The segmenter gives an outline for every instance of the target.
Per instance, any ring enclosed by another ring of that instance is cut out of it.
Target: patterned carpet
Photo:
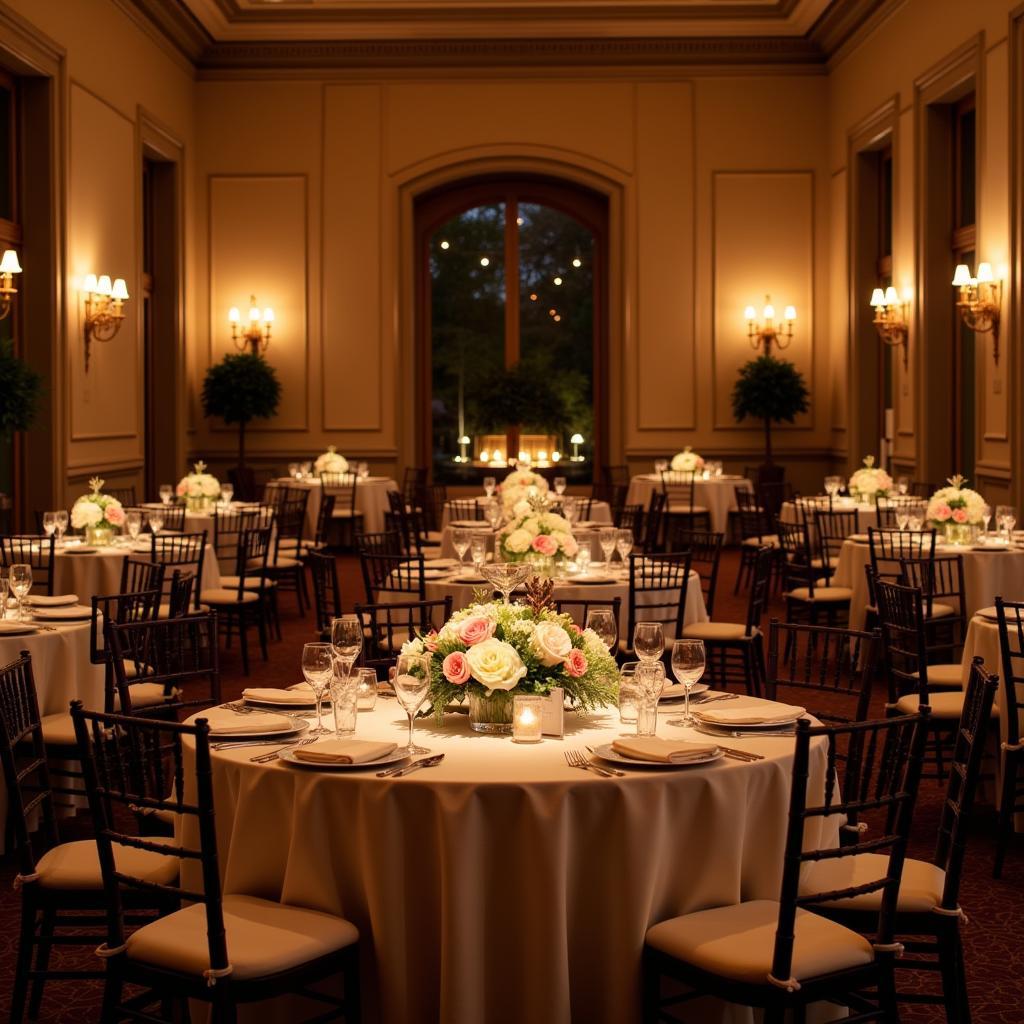
[[[960,901],[970,918],[963,930],[973,1022],[977,1024],[1020,1024],[1024,1019],[1024,838],[1018,839],[1009,854],[1001,881],[991,879],[995,817],[991,806],[983,801],[976,814]],[[222,660],[225,698],[237,697],[244,685],[277,685],[297,679],[301,646],[311,635],[312,617],[300,620],[291,597],[283,601],[283,641],[271,644],[269,663],[255,659],[251,677],[244,679],[236,649],[224,653]],[[16,868],[9,857],[0,861],[0,1016],[6,1019],[18,932],[19,896],[11,887]],[[39,1019],[47,1024],[77,1024],[98,1019],[98,983],[58,982],[49,984]],[[935,781],[924,782],[914,825],[911,855],[927,859],[932,851],[944,791]],[[746,601],[731,594],[738,562],[735,552],[726,551],[723,556],[715,618],[724,621],[743,621]],[[355,559],[341,557],[339,565],[346,610],[361,597],[362,587]],[[910,1024],[928,1024],[946,1020],[942,1007],[903,1007],[902,1019]],[[71,950],[54,953],[54,961],[70,967],[95,966],[91,951]],[[87,822],[82,817],[66,823],[64,839],[87,838]],[[930,977],[920,982],[922,989],[934,990],[935,980]],[[771,608],[771,614],[783,615],[781,602]],[[918,983],[905,983],[909,990]]]

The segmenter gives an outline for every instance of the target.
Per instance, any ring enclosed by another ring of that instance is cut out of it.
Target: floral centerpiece
[[[527,469],[516,469],[509,473],[498,487],[504,508],[508,513],[520,503],[534,496],[543,496],[548,494],[549,486],[545,478],[539,474]]]
[[[686,446],[683,451],[678,453],[671,459],[670,467],[673,472],[695,472],[703,469],[706,461],[698,454],[692,451],[691,446]]]
[[[86,543],[101,545],[109,544],[113,540],[114,528],[123,526],[125,519],[125,514],[121,502],[109,495],[100,493],[105,481],[97,476],[89,481],[91,492],[76,499],[71,510],[70,518],[73,528],[86,530]]]
[[[963,487],[967,480],[963,476],[955,475],[947,480],[949,486],[941,488],[932,495],[928,502],[926,516],[930,523],[938,529],[944,529],[948,541],[954,543],[968,543],[973,539],[974,527],[982,523],[986,507],[985,499],[976,491]]]
[[[617,702],[618,676],[617,666],[601,639],[591,629],[581,630],[567,614],[558,614],[544,601],[529,604],[475,603],[455,613],[440,630],[405,643],[401,653],[430,653],[429,699],[439,720],[447,705],[469,701],[471,722],[477,731],[510,732],[515,694],[547,695],[554,687],[562,687],[574,708],[585,711]]]
[[[327,451],[316,458],[313,468],[318,475],[324,472],[349,473],[349,462],[344,456],[338,453],[334,445],[329,445]]]
[[[525,509],[518,505],[513,518],[503,527],[498,537],[500,552],[503,560],[511,562],[530,560],[545,564],[549,559],[556,562],[575,557],[579,547],[572,533],[572,526],[562,515],[533,508],[527,501]]]
[[[847,486],[849,494],[853,497],[866,500],[872,500],[879,496],[887,496],[893,489],[894,484],[889,474],[881,468],[875,467],[875,457],[870,455],[863,459],[863,468],[856,470],[849,479]]]
[[[220,495],[220,484],[216,477],[206,472],[206,464],[200,460],[194,464],[193,471],[182,478],[177,485],[176,492],[179,497],[185,499],[187,507],[190,511],[207,511],[210,506]]]

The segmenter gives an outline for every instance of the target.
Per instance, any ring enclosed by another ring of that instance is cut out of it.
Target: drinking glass
[[[296,461],[288,464],[287,471],[288,469],[288,476],[292,478],[297,478],[299,473],[299,465]]]
[[[137,540],[142,527],[142,513],[137,510],[130,510],[125,513],[125,527],[133,543]]]
[[[55,514],[56,518],[56,525],[57,543],[60,544],[67,529],[69,524],[69,516],[67,510],[57,510]]]
[[[659,662],[641,662],[636,668],[634,676],[639,698],[638,705],[637,736],[652,736],[656,735],[658,701],[664,688],[665,680],[664,666]]]
[[[46,511],[43,515],[42,526],[43,524],[43,530],[46,536],[52,536],[56,529],[56,513],[52,511]]]
[[[634,627],[633,648],[638,658],[643,662],[654,662],[660,659],[664,651],[665,644],[662,624],[658,622],[637,622]]]
[[[374,710],[378,694],[378,687],[376,670],[372,668],[360,668],[356,675],[357,705],[358,710],[363,711]]]
[[[655,473],[659,475],[659,476],[668,470],[669,462],[665,459],[659,459],[654,461],[654,467]]]
[[[554,478],[554,488],[557,495],[561,496],[565,493],[567,486],[567,478],[560,476]]]
[[[470,533],[467,529],[455,528],[452,535],[453,545],[461,564],[464,560],[464,556],[470,545]]]
[[[605,645],[611,653],[616,646],[618,637],[618,627],[613,607],[594,607],[589,610],[586,619],[586,628],[593,630]]]
[[[483,485],[485,494],[488,498],[492,497],[496,489],[497,484],[496,477],[492,476],[487,476],[483,478]]]
[[[331,625],[331,644],[335,655],[338,659],[348,662],[349,671],[362,650],[363,640],[362,628],[359,619],[353,615],[333,619]]]
[[[317,719],[315,728],[309,731],[310,736],[324,735],[329,731],[322,726],[322,700],[325,692],[329,686],[334,672],[334,657],[331,644],[318,642],[304,644],[302,655],[302,670],[305,679],[312,689],[315,698]]]
[[[7,576],[0,567],[0,619],[7,618],[8,604],[9,581]]]
[[[161,502],[166,505],[171,503],[174,493],[174,487],[170,484],[161,484],[158,491]]]
[[[18,601],[18,621],[25,621],[24,606],[24,599],[32,588],[32,566],[26,563],[15,563],[10,566],[9,575],[9,583],[10,589]]]
[[[639,691],[635,676],[635,672],[639,662],[627,662],[622,665],[620,672],[618,705],[620,713],[620,719],[623,724],[633,724],[637,722],[639,706]]]
[[[486,561],[488,540],[486,536],[476,533],[471,537],[470,544],[470,552],[473,565],[478,569]]]
[[[1003,525],[1005,530],[1007,543],[1011,542],[1017,519],[1016,510],[1014,506],[1005,506],[1003,520]]]
[[[824,478],[824,487],[826,494],[834,498],[839,492],[842,486],[842,477],[835,475],[831,475]]]
[[[430,671],[430,655],[402,654],[397,658],[396,671],[393,682],[395,693],[399,703],[407,713],[409,722],[408,743],[402,752],[408,755],[429,753],[428,749],[415,745],[414,740],[414,725],[416,713],[426,698],[429,689]]]
[[[624,528],[617,530],[616,543],[616,548],[622,561],[623,565],[627,564],[628,557],[633,549],[634,543],[633,533],[631,529]]]
[[[694,720],[690,712],[690,695],[693,685],[704,675],[706,658],[704,642],[698,639],[679,639],[674,642],[671,657],[672,671],[676,678],[684,687],[684,715],[679,724],[686,726],[694,724]]]
[[[334,656],[330,684],[334,733],[339,736],[354,733],[356,728],[358,693],[358,676],[351,674],[352,663]]]
[[[359,461],[357,464],[357,474],[359,478],[365,480],[369,475],[369,467],[367,462],[363,461]]]
[[[221,486],[221,498],[224,505],[229,506],[233,500],[234,492],[233,484],[227,483],[223,483]]]
[[[987,536],[989,531],[989,526],[992,516],[992,507],[986,504],[982,507],[982,517],[983,531],[982,538],[983,542],[987,540]]]
[[[575,525],[578,520],[579,514],[579,506],[577,500],[571,496],[565,496],[562,503],[563,507],[562,512],[563,516],[571,525]]]
[[[589,572],[592,554],[589,540],[585,540],[580,546],[575,559],[578,573],[586,575]]]
[[[150,530],[153,535],[158,535],[162,529],[164,524],[164,514],[161,510],[155,509],[147,511],[147,520]]]
[[[598,540],[603,553],[606,565],[609,565],[616,549],[618,531],[613,527],[609,528],[603,528],[599,531]]]
[[[906,476],[900,476],[897,481],[897,488],[899,495],[904,495],[908,494],[910,485],[910,478]]]
[[[911,513],[908,517],[908,529],[912,531],[918,531],[922,529],[923,519],[919,513]]]
[[[501,523],[503,516],[502,508],[500,502],[495,499],[492,499],[486,504],[484,512],[485,518],[493,530],[497,530]]]
[[[528,563],[513,563],[496,561],[481,565],[480,570],[481,575],[496,589],[502,593],[505,605],[509,604],[511,592],[532,574],[534,568]]]
[[[896,524],[899,530],[902,531],[907,529],[910,517],[909,510],[905,507],[902,506],[897,508],[895,516]]]

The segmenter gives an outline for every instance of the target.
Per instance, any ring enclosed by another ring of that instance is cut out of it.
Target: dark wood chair
[[[158,562],[127,557],[122,564],[119,593],[124,594],[155,590],[162,591],[165,571],[164,566]]]
[[[696,504],[695,493],[696,473],[692,471],[682,472],[667,470],[662,472],[662,490],[667,499],[665,514],[668,521],[679,517],[688,524],[689,529],[711,531],[710,511],[707,507]]]
[[[752,491],[743,487],[735,487],[735,493],[740,541],[740,563],[734,586],[734,594],[738,594],[741,587],[750,582],[757,551],[763,547],[779,548],[779,540],[773,520],[765,511]]]
[[[811,726],[807,718],[798,721],[792,773],[789,814],[779,899],[750,901],[693,912],[658,923],[648,930],[643,955],[643,1021],[647,1024],[669,1019],[662,1014],[661,977],[668,977],[689,990],[668,1000],[675,1005],[704,995],[765,1010],[765,1024],[780,1024],[790,1012],[795,1020],[806,1020],[806,1006],[822,1000],[852,1007],[851,1021],[898,1021],[893,970],[899,947],[894,941],[895,914],[906,848],[919,782],[927,709],[917,715],[845,725]],[[813,911],[825,901],[871,893],[880,893],[878,909],[870,921],[870,939]],[[827,839],[820,848],[810,837],[831,832],[829,828],[807,828],[825,819],[856,821],[870,810],[886,816],[890,826],[880,832],[855,833],[853,842],[835,848]],[[836,786],[834,773],[825,772],[823,791],[809,786],[812,742],[826,745],[831,766],[836,748],[848,749],[846,786]],[[819,862],[846,872],[842,884],[808,882]],[[855,873],[853,859],[868,850],[878,858],[867,869]]]
[[[368,603],[379,603],[381,593],[406,595],[395,600],[426,600],[423,555],[407,555],[403,553],[380,553],[360,550],[361,569]]]
[[[452,600],[450,596],[437,600],[421,600],[391,603],[357,603],[354,610],[363,631],[364,641],[360,663],[367,668],[386,669],[394,663],[404,644],[433,630],[439,630],[452,615]]]
[[[236,1006],[296,991],[332,1007],[331,1019],[342,1009],[346,1022],[360,1021],[357,928],[341,918],[240,893],[222,895],[218,858],[208,725],[202,717],[193,725],[87,712],[76,701],[72,712],[84,763],[107,908],[107,936],[100,950],[106,963],[103,1020],[163,1018],[139,1012],[152,1005],[184,1011],[186,999],[211,1003],[214,1021],[235,1020]],[[185,822],[184,839],[168,852],[157,842],[127,835],[120,822],[124,811],[137,808],[178,816]],[[155,885],[121,859],[133,851],[161,855],[176,867],[179,856],[196,865],[203,885],[184,886],[172,878]],[[129,933],[125,927],[125,895],[136,891],[160,894],[187,906]],[[340,973],[344,979],[344,1000],[309,990],[309,986]],[[170,784],[187,776],[194,778],[195,794],[186,799],[182,787]],[[281,967],[264,967],[268,948],[281,960]],[[126,997],[125,986],[141,986],[144,992]]]
[[[843,543],[849,537],[859,532],[859,513],[857,509],[822,509],[814,509],[812,520],[813,530],[817,540],[817,553],[814,557],[814,561],[821,570],[822,576],[831,577],[837,567]]]
[[[32,571],[32,587],[30,593],[53,595],[54,577],[55,541],[53,536],[25,534],[0,536],[0,566],[9,570],[10,566],[16,564],[28,564]]]
[[[662,491],[652,490],[643,519],[643,529],[642,540],[638,545],[644,553],[656,553],[662,549],[663,539],[663,529],[668,498]],[[634,533],[635,538],[641,536]]]
[[[582,629],[587,626],[587,616],[592,608],[611,608],[617,625],[620,621],[621,605],[622,601],[621,597],[617,596],[611,600],[585,599],[573,599],[555,600],[554,607],[556,612],[570,615],[574,623]]]
[[[874,580],[879,579],[891,582],[898,582],[903,578],[902,561],[908,559],[934,559],[935,529],[914,530],[868,527],[869,547],[868,603],[866,610],[866,624],[870,629],[875,625],[877,613]]]
[[[900,583],[922,590],[929,655],[929,685],[934,689],[962,689],[962,654],[967,631],[966,596],[963,559],[961,555],[936,555],[932,558],[900,559]]]
[[[284,592],[295,593],[300,617],[304,617],[309,599],[304,566],[301,556],[303,531],[309,495],[309,490],[294,491],[288,488],[285,496],[277,506],[271,553],[267,559],[266,577],[275,588],[273,607],[276,619],[276,594]]]
[[[788,523],[779,519],[776,526],[782,554],[779,566],[781,571],[787,622],[804,622],[814,625],[821,623],[831,626],[844,625],[848,620],[853,590],[847,587],[831,586],[829,577],[815,561],[809,538],[809,529],[804,522]]]
[[[687,530],[684,521],[670,520],[666,528],[666,549],[676,551],[688,550],[692,553],[691,568],[700,575],[702,592],[705,606],[709,619],[713,616],[722,546],[724,541],[724,534],[719,532]]]
[[[671,650],[671,641],[683,635],[686,595],[690,575],[691,555],[689,551],[674,553],[661,553],[649,555],[630,554],[627,627],[625,636],[619,637],[619,656],[630,660],[633,656],[632,641],[636,622],[658,622],[662,624],[666,642],[666,649]]]
[[[142,622],[157,618],[163,593],[159,588],[154,590],[110,595],[95,595],[91,598],[90,641],[90,663],[104,666],[104,711],[120,710],[118,703],[114,678],[112,649],[106,638],[106,627],[110,624]],[[136,692],[138,707],[164,703],[163,691],[141,686]]]
[[[151,542],[151,560],[165,567],[163,585],[165,594],[169,599],[169,573],[175,570],[193,573],[198,580],[202,581],[207,535],[205,530],[197,533],[164,536],[160,534],[153,535]],[[199,611],[199,587],[196,591],[195,611]]]
[[[126,487],[104,487],[104,493],[121,503],[122,506],[133,506],[137,505],[136,488],[134,484]]]
[[[1001,773],[999,809],[993,876],[1000,879],[1007,848],[1014,832],[1014,815],[1024,812],[1024,745],[1022,738],[1021,722],[1024,718],[1024,602],[1011,602],[997,596],[995,600],[1000,642],[1002,680],[1000,706],[1001,742],[1000,746]]]
[[[447,523],[463,521],[484,521],[484,506],[474,498],[468,499],[449,499],[446,508],[448,514]]]
[[[352,538],[363,530],[364,515],[356,508],[357,488],[357,475],[353,473],[322,472],[320,476],[322,487],[322,494],[328,494],[334,497],[334,504],[331,514],[331,526],[338,529],[344,542],[351,542]]]
[[[337,571],[337,563],[334,556],[322,550],[310,550],[306,558],[311,573],[313,588],[313,601],[316,632],[324,642],[330,642],[331,621],[342,616],[342,603]]]
[[[875,499],[877,527],[894,529],[898,528],[897,518],[903,513],[909,514],[914,507],[921,506],[921,499],[910,495],[895,495],[889,496],[876,493]]]

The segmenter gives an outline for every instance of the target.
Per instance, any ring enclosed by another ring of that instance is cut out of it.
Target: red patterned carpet
[[[1024,836],[1017,840],[1009,854],[1002,881],[992,880],[991,869],[994,845],[994,814],[990,805],[982,803],[976,814],[960,901],[970,918],[963,930],[973,1022],[977,1024],[1020,1024],[1024,1019]],[[236,650],[225,652],[222,659],[225,698],[236,697],[244,685],[278,685],[298,679],[301,646],[311,636],[312,618],[300,619],[290,598],[284,598],[283,641],[271,644],[269,663],[255,660],[252,677],[243,678]],[[9,857],[0,862],[0,1016],[6,1019],[18,932],[19,898],[11,885],[16,868]],[[60,982],[49,984],[39,1020],[51,1024],[77,1024],[98,1019],[98,983]],[[924,782],[915,821],[912,855],[923,858],[931,856],[944,791],[935,781]],[[738,560],[734,552],[724,553],[715,618],[725,621],[743,621],[746,600],[734,598],[731,592]],[[362,586],[355,559],[338,559],[346,609],[361,597]],[[912,1024],[927,1024],[946,1020],[942,1007],[903,1007],[901,1019]],[[90,951],[55,952],[54,965],[59,960],[69,966],[94,966],[95,960]],[[65,839],[85,838],[87,822],[73,819],[65,828]],[[922,987],[936,984],[928,977]],[[771,611],[782,616],[781,605]]]

